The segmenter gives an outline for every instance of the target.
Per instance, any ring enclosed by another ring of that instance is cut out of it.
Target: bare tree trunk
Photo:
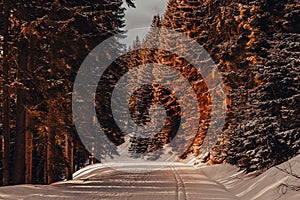
[[[33,147],[32,138],[32,134],[30,130],[28,130],[29,125],[31,120],[31,118],[27,112],[26,119],[26,124],[25,141],[26,142],[25,149],[25,167],[26,165],[25,172],[25,183],[32,183],[32,151]]]
[[[3,171],[4,157],[4,151],[5,153],[4,148],[4,137],[5,136],[1,135],[1,170],[0,177],[1,175],[0,185],[3,185]]]
[[[25,183],[32,183],[32,167],[33,169],[32,162],[33,140],[32,131],[28,128],[30,127],[31,119],[30,113],[26,112],[26,108],[25,111],[25,117],[26,121],[25,128]],[[28,45],[27,43],[28,48],[27,55],[25,55],[26,62],[26,66],[25,70],[29,73],[32,74],[34,70],[33,61],[33,55],[36,53],[32,50],[35,48],[36,44],[35,40],[30,37],[29,36]],[[25,93],[24,98],[27,99],[27,93]],[[24,74],[26,78],[27,75]],[[28,104],[24,104],[25,106]]]
[[[73,167],[72,148],[73,148],[70,140],[69,139],[68,134],[65,134],[65,140],[66,144],[65,149],[65,157],[67,161],[67,165],[68,164],[65,170],[66,172],[66,176],[67,180],[72,180]]]
[[[21,184],[25,182],[25,142],[26,122],[26,114],[24,104],[25,106],[25,93],[24,89],[17,89],[17,105],[16,110],[17,108],[16,125],[16,137],[15,141],[14,160],[14,175],[13,180],[14,184]]]
[[[54,168],[53,155],[54,150],[53,146],[55,143],[55,136],[54,138],[55,131],[55,127],[50,125],[47,138],[48,139],[47,146],[47,184],[50,184],[54,182],[55,180]]]
[[[32,177],[32,136],[31,132],[28,128],[29,126],[30,118],[26,111],[27,97],[27,93],[24,88],[19,88],[17,91],[17,105],[16,128],[16,139],[15,143],[14,166],[14,183],[16,184],[27,183],[31,183]],[[19,81],[27,77],[27,73],[32,73],[33,69],[32,68],[32,56],[33,52],[30,51],[33,49],[34,44],[34,40],[29,37],[27,43],[22,48],[24,49],[23,56],[19,57],[20,68],[18,75]]]
[[[46,158],[45,166],[44,183],[46,184],[50,184],[54,182],[56,177],[55,178],[54,167],[53,156],[55,140],[55,127],[51,125],[49,127],[48,125],[47,141]],[[49,123],[49,118],[48,121]]]
[[[49,130],[48,129],[47,142],[47,150],[46,157],[47,161],[46,166],[47,179],[46,183],[49,184],[55,181],[56,180],[55,173],[56,168],[54,159],[55,153],[55,139],[56,125],[54,121],[55,117],[55,100],[49,99],[48,98],[48,103],[47,112],[48,110],[46,124]],[[54,66],[53,67],[57,65],[57,54],[56,49],[54,46],[53,49],[51,53],[50,62],[50,66]]]
[[[43,176],[44,184],[47,184],[48,182],[48,171],[47,173],[48,167],[48,153],[47,155],[48,149],[48,137],[47,137],[45,142],[46,144],[45,155],[46,153],[44,163],[44,174]]]
[[[8,53],[8,43],[9,37],[8,33],[9,17],[9,7],[8,0],[4,0],[3,8],[4,12],[4,28],[3,41],[4,39],[3,46],[3,94],[4,98],[3,105],[3,116],[2,114],[3,120],[3,149],[2,147],[3,157],[2,163],[3,169],[3,185],[8,185],[10,180],[9,173],[10,148],[10,115],[10,104],[9,83],[9,74]]]
[[[73,179],[72,173],[73,174],[75,172],[74,159],[74,144],[72,139],[70,142],[71,145],[70,146],[71,150],[70,151],[70,159],[71,173],[71,179]]]

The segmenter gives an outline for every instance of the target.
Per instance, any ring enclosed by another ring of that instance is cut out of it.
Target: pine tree
[[[287,2],[277,1],[266,1],[262,2],[256,1],[247,2],[241,1],[236,2],[226,1],[174,1],[170,0],[163,24],[167,27],[184,33],[192,37],[205,47],[216,63],[222,73],[227,95],[227,111],[226,122],[219,140],[212,153],[212,162],[226,162],[235,164],[250,171],[257,169],[268,168],[283,161],[296,154],[300,150],[297,149],[299,138],[294,123],[284,122],[280,116],[288,113],[297,122],[296,111],[295,103],[297,86],[290,82],[295,76],[295,56],[298,52],[297,45],[293,41],[300,36],[294,33],[300,24],[296,22],[298,10],[290,11],[296,2],[292,0]],[[278,47],[280,39],[295,48],[283,48],[286,53],[288,60],[283,62],[286,58],[275,53],[274,49]],[[290,102],[292,106],[287,106],[286,102]],[[277,60],[276,64],[271,60]],[[279,128],[285,125],[285,129]],[[284,146],[284,142],[290,144]],[[276,90],[282,91],[277,94]],[[276,76],[280,74],[281,78]]]
[[[62,0],[53,2],[43,1],[22,1],[16,0],[11,3],[9,20],[12,40],[9,47],[9,54],[13,55],[9,61],[10,65],[17,76],[13,76],[13,84],[9,85],[14,94],[10,97],[18,102],[12,110],[12,119],[11,124],[17,124],[13,129],[12,138],[7,140],[9,145],[10,140],[16,140],[12,147],[12,152],[8,152],[9,158],[4,159],[4,164],[10,162],[10,173],[14,175],[11,183],[38,182],[50,183],[57,180],[59,171],[66,169],[67,178],[71,178],[75,165],[80,166],[89,157],[78,138],[73,122],[71,110],[71,92],[76,73],[86,55],[103,40],[115,33],[119,33],[124,25],[124,9],[121,0],[97,2],[92,1],[72,2]],[[85,157],[74,161],[73,151]],[[2,113],[4,117],[8,117],[7,113]],[[8,125],[2,126],[7,129]]]
[[[285,160],[297,154],[299,138],[298,131],[294,123],[297,119],[296,109],[297,89],[298,85],[290,81],[296,78],[297,71],[294,67],[300,64],[295,61],[299,51],[296,41],[299,36],[296,32],[299,30],[298,9],[290,10],[296,4],[293,0],[286,2],[278,1],[274,2],[268,1],[261,2],[255,1],[248,2],[240,1],[236,2],[226,1],[176,1],[170,0],[162,22],[162,27],[171,28],[197,40],[209,52],[222,74],[226,92],[227,113],[225,126],[220,128],[215,132],[223,132],[213,150],[209,152],[212,163],[221,162],[226,162],[237,165],[250,171],[257,169],[268,168]],[[182,58],[178,58],[168,52],[160,52],[160,57],[156,61],[163,64],[171,64],[177,68],[189,65]],[[199,106],[204,115],[202,127],[206,127],[210,121],[204,119],[210,116],[209,101],[209,94],[205,93],[199,102],[208,102]],[[191,147],[195,145],[196,149],[191,148],[186,153],[194,151],[195,155],[200,154],[206,154],[207,150],[203,149],[199,152],[195,152],[202,143],[206,131],[205,129],[197,134]],[[194,90],[205,92],[205,86],[195,85]],[[278,44],[283,40],[293,48],[284,48]],[[293,122],[285,122],[286,116],[293,117]],[[189,78],[190,71],[180,71]],[[274,48],[281,49],[282,53],[275,53]],[[287,102],[292,103],[288,107]]]

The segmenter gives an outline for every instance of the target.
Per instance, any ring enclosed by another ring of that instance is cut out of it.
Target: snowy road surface
[[[87,200],[92,199],[129,200],[173,200],[188,200],[211,199],[238,199],[233,195],[227,191],[225,187],[210,179],[205,175],[199,173],[199,169],[179,163],[177,163],[172,166],[168,166],[156,171],[141,173],[130,173],[117,170],[99,165],[95,165],[82,170],[74,175],[74,180],[65,182],[56,183],[49,186],[36,186],[24,185],[11,187],[11,191],[7,190],[10,187],[6,187],[6,196],[0,192],[0,196],[4,199],[26,199],[30,200],[41,199],[74,199]],[[137,167],[138,169],[146,167],[142,165],[138,166],[132,166],[128,164],[125,166],[131,169]],[[18,196],[14,195],[15,191],[18,186]]]
[[[102,168],[91,171],[87,173],[83,172],[84,175],[79,175],[74,177],[78,180],[84,181],[84,187],[82,187],[82,183],[66,185],[67,184],[57,185],[59,187],[63,186],[64,187],[71,191],[76,191],[89,192],[94,191],[100,199],[125,199],[136,200],[145,199],[154,200],[158,199],[163,200],[168,200],[172,199],[179,200],[185,200],[189,199],[194,200],[215,198],[216,199],[236,199],[236,197],[230,193],[221,185],[213,181],[203,174],[199,174],[199,169],[178,163],[171,166],[166,167],[159,170],[145,173],[128,173],[108,168]],[[147,167],[145,166],[133,166],[128,165],[125,166],[131,169],[135,167]]]
[[[239,199],[244,200],[253,199],[272,199],[293,200],[300,199],[300,192],[287,190],[285,194],[280,194],[280,183],[291,183],[300,185],[296,180],[275,168],[270,169],[264,173],[258,176],[246,175],[233,166],[227,165],[205,166],[198,168],[180,163],[176,163],[156,171],[152,171],[144,173],[130,173],[114,169],[120,167],[138,171],[142,169],[146,169],[150,165],[114,164],[116,165],[100,164],[92,165],[80,170],[74,174],[74,180],[56,183],[49,186],[43,185],[25,185],[0,187],[0,199],[14,199],[38,200],[43,199],[56,200],[63,199],[88,200],[92,199],[125,200],[205,200],[211,199],[218,200],[229,200]],[[299,173],[300,165],[299,157],[293,160],[295,173]],[[278,167],[285,167],[285,163]]]

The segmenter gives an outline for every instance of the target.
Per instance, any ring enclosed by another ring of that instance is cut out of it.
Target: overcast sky
[[[150,26],[154,15],[158,14],[163,15],[166,9],[167,4],[167,0],[135,0],[134,2],[136,6],[136,8],[128,8],[127,5],[125,6],[127,10],[126,9],[125,15],[126,25],[125,29],[127,30],[137,28],[151,27]],[[132,44],[132,41],[136,38],[134,37],[132,38],[127,38],[126,44]]]

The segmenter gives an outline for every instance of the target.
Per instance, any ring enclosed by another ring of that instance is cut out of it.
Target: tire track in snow
[[[187,200],[186,189],[185,184],[178,171],[175,167],[170,166],[170,167],[172,170],[173,171],[176,183],[175,200]]]

